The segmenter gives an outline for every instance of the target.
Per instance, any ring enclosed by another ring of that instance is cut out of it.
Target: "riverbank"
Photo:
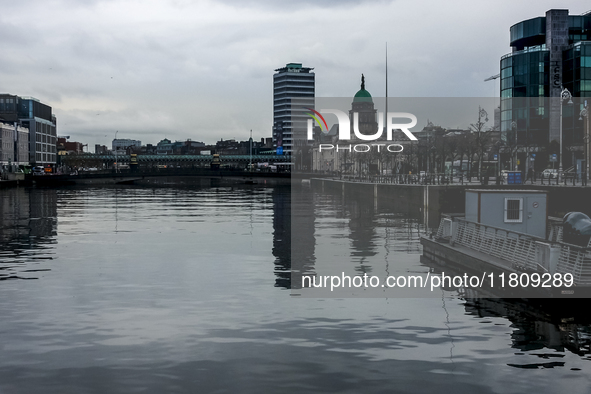
[[[420,204],[424,213],[429,216],[424,218],[426,223],[439,223],[439,213],[446,213],[465,212],[465,191],[469,189],[478,189],[511,190],[519,189],[526,190],[544,190],[548,192],[548,214],[560,217],[571,211],[579,211],[591,216],[591,186],[585,186],[541,185],[537,184],[505,185],[453,184],[441,185],[403,184],[378,183],[360,182],[336,179],[326,179],[312,178],[311,183],[322,190],[360,194],[367,198],[373,198],[375,203],[387,201],[403,206]]]

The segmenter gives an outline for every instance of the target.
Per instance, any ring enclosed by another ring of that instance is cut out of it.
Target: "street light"
[[[560,154],[558,176],[558,181],[560,181],[562,177],[563,165],[563,127],[562,123],[563,117],[563,101],[568,100],[567,104],[573,104],[572,99],[572,95],[567,88],[563,88],[561,92],[560,101],[560,111],[559,126],[560,126],[559,130]]]
[[[589,172],[590,168],[589,161],[589,153],[590,149],[589,144],[590,140],[589,131],[589,107],[586,100],[585,101],[584,108],[580,111],[580,115],[579,120],[583,120],[585,117],[585,132],[584,136],[585,152],[585,184],[589,177]]]
[[[488,122],[488,115],[485,109],[479,107],[479,120],[480,122],[480,118],[485,118],[485,122]]]
[[[480,182],[482,183],[482,155],[484,154],[484,150],[482,146],[481,135],[482,129],[485,123],[489,121],[487,112],[479,106],[479,113],[478,122],[476,126],[476,130],[478,133],[478,144],[479,160],[478,177]],[[484,118],[484,122],[482,122],[481,118]]]

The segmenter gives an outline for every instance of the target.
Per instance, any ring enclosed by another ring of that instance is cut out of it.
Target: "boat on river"
[[[438,265],[458,268],[472,274],[479,274],[496,282],[489,284],[489,291],[501,298],[576,298],[591,297],[591,219],[583,213],[571,212],[563,218],[547,216],[547,192],[539,190],[466,190],[466,212],[462,214],[443,214],[437,232],[420,238],[424,257]]]

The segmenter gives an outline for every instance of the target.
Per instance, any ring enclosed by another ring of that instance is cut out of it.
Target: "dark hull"
[[[556,287],[543,288],[530,286],[526,288],[518,287],[512,289],[505,280],[505,286],[501,287],[498,279],[500,275],[504,274],[506,279],[511,273],[522,274],[529,274],[513,267],[510,262],[503,262],[469,249],[438,242],[432,239],[421,237],[423,248],[422,262],[441,272],[451,275],[474,275],[481,277],[485,272],[487,277],[492,274],[496,281],[494,286],[487,284],[477,289],[471,289],[472,297],[514,299],[526,300],[532,304],[536,304],[554,309],[570,308],[574,302],[591,306],[591,287],[586,286]],[[459,290],[465,292],[467,288]]]

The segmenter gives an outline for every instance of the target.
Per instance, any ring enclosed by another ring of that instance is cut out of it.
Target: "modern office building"
[[[126,154],[128,148],[133,147],[141,148],[141,141],[139,140],[125,139],[114,139],[112,142],[112,148],[113,154]]]
[[[580,111],[584,108],[585,100],[576,98],[591,97],[591,13],[580,15],[570,15],[568,10],[554,9],[546,12],[545,16],[522,21],[510,27],[510,42],[512,52],[502,57],[500,62],[501,76],[500,92],[501,98],[501,130],[504,141],[526,147],[538,147],[549,146],[552,141],[560,142],[560,123],[562,119],[563,152],[571,151],[571,154],[565,154],[566,165],[575,165],[576,156],[582,156],[582,148],[578,154],[573,148],[576,144],[582,147],[584,138],[584,119],[580,120]],[[566,88],[572,95],[574,100],[561,99],[561,92]]]
[[[314,107],[315,85],[315,74],[312,72],[313,68],[303,67],[301,63],[290,63],[283,67],[275,70],[276,72],[273,77],[274,84],[273,107],[273,147],[286,154],[291,154],[293,150],[295,140],[304,141],[294,134],[299,131],[305,134],[307,118],[305,107]],[[297,108],[303,108],[299,110],[292,106],[292,99],[297,99]]]
[[[56,118],[52,113],[52,108],[33,97],[23,97],[7,94],[0,94],[0,121],[12,123],[16,122],[29,130],[28,136],[29,140],[29,160],[32,164],[47,166],[52,166],[56,164],[57,122]]]

